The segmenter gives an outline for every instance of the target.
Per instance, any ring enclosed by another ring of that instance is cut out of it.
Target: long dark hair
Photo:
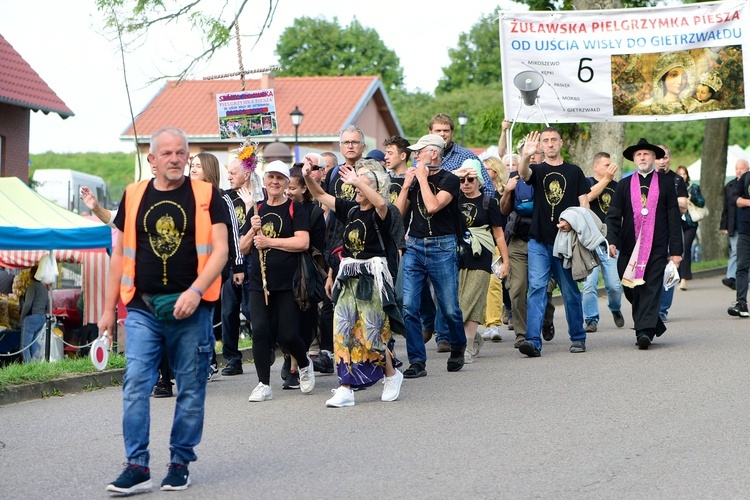
[[[303,194],[304,202],[309,202],[313,201],[313,197],[306,185],[302,172],[302,167],[292,166],[290,169],[290,180],[293,178],[297,180],[297,182],[300,186],[305,188]]]

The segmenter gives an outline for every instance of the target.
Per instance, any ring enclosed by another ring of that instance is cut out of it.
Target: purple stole
[[[660,192],[658,174],[654,169],[645,206],[643,207],[639,175],[637,171],[631,176],[630,195],[634,221],[634,226],[636,237],[636,243],[629,262],[621,281],[623,286],[633,288],[645,283],[644,276],[647,263],[651,253],[655,224],[656,210]]]

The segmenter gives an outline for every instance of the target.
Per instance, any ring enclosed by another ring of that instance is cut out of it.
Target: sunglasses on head
[[[460,178],[460,183],[462,184],[465,182],[473,183],[476,179],[476,177],[463,177],[465,178]]]

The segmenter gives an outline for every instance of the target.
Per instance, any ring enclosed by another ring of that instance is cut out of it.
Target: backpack
[[[318,249],[311,247],[308,251],[298,252],[298,262],[292,282],[292,288],[294,299],[301,311],[307,311],[310,307],[314,307],[317,303],[323,301],[326,296],[325,289],[325,281],[327,277],[327,273],[322,266],[322,255]],[[290,216],[294,221],[294,202],[290,200],[289,211]],[[255,210],[259,214],[260,202]]]
[[[514,209],[521,217],[529,217],[533,215],[534,197],[534,187],[526,183],[523,179],[519,178],[518,182],[515,188],[515,194]]]

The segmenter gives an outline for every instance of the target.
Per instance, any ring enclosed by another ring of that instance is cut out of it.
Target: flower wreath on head
[[[244,143],[238,148],[231,151],[231,152],[236,153],[244,169],[250,173],[254,172],[257,166],[258,160],[256,152],[258,144],[249,138],[246,138]]]
[[[244,170],[250,173],[250,187],[253,199],[255,203],[262,201],[264,197],[263,189],[261,180],[256,170],[258,161],[257,152],[258,144],[247,137],[239,148],[230,151],[236,153]]]

